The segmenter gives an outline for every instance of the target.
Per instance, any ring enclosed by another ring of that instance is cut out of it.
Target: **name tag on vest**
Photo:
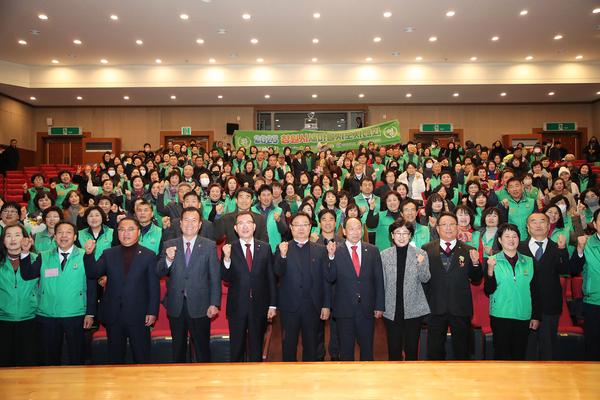
[[[44,276],[45,278],[56,277],[58,276],[58,268],[49,268],[51,269],[46,269],[44,272]]]

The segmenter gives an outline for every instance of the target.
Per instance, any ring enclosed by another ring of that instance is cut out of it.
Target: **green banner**
[[[313,151],[317,151],[325,145],[335,151],[342,151],[356,149],[361,144],[367,145],[370,141],[380,145],[388,145],[400,143],[401,139],[399,124],[398,120],[386,122],[362,128],[339,131],[322,131],[310,130],[288,131],[249,131],[237,130],[234,134],[234,144],[235,148],[243,147],[248,149],[253,145],[260,149],[265,149],[269,147],[277,148],[281,151],[286,147],[303,150],[306,146],[310,146]]]

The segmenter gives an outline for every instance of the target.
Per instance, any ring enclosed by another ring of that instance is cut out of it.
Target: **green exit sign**
[[[82,131],[81,127],[50,127],[49,130],[49,134],[52,135],[81,135]]]
[[[547,132],[556,131],[576,131],[577,129],[577,123],[573,122],[546,122],[548,123],[544,123],[544,131],[549,131]]]
[[[190,127],[181,127],[181,135],[186,136],[191,136],[192,132],[192,128]]]
[[[451,123],[424,123],[420,125],[420,131],[423,132],[453,132],[453,127]]]

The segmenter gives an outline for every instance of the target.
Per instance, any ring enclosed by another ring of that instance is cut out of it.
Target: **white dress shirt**
[[[250,251],[252,255],[253,260],[254,258],[254,238],[251,238],[250,241],[246,241],[242,239],[240,239],[240,246],[242,250],[242,253],[245,257],[246,251],[246,244],[250,244]],[[229,269],[231,265],[231,259],[229,260],[224,260],[224,268]]]
[[[358,254],[359,262],[362,266],[362,258],[361,245],[361,241],[360,241],[355,244],[353,244],[347,240],[346,239],[345,244],[349,252],[351,259],[352,257],[352,248],[353,246],[357,246],[357,248],[356,250]]]
[[[531,238],[528,244],[529,250],[530,248],[531,253],[534,257],[535,259],[535,255],[539,247],[536,242],[536,240],[532,238]],[[538,240],[537,242],[542,242],[542,249],[543,253],[545,253],[547,246],[548,242],[548,238],[543,239],[545,240],[540,241]]]

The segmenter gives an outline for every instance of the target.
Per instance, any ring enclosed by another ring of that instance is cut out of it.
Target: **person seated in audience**
[[[26,183],[23,184],[23,201],[27,203],[27,213],[34,213],[37,209],[35,199],[38,194],[45,193],[50,193],[50,189],[44,186],[45,184],[45,180],[44,175],[38,173],[31,176],[31,181],[33,185],[30,189]]]
[[[34,211],[28,213],[26,217],[23,221],[23,224],[30,234],[34,235],[39,232],[44,230],[45,228],[44,222],[42,217],[43,211],[50,207],[54,205],[54,200],[51,196],[49,192],[39,192],[35,197],[33,201],[35,205]]]
[[[58,173],[59,182],[57,183],[51,182],[51,190],[52,196],[56,199],[54,204],[62,205],[64,200],[68,193],[78,190],[78,185],[72,182],[72,178],[71,171],[63,170]]]
[[[61,204],[64,216],[64,220],[70,222],[79,228],[84,226],[83,218],[82,218],[86,208],[81,202],[83,198],[82,194],[76,190],[71,190],[73,191],[68,192],[65,198]]]

